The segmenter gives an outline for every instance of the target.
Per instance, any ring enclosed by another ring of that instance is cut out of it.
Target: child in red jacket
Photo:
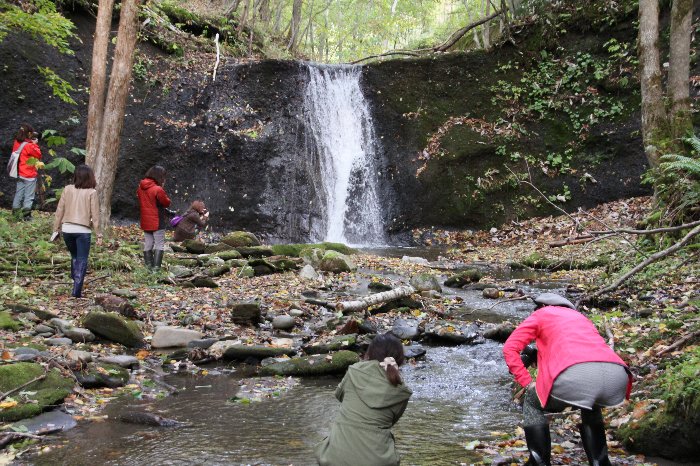
[[[35,194],[38,174],[37,169],[44,165],[40,162],[37,164],[29,164],[28,161],[33,158],[36,161],[40,161],[42,157],[41,152],[37,143],[37,135],[32,126],[26,123],[22,123],[16,135],[13,146],[13,153],[23,145],[18,162],[18,178],[16,190],[12,205],[13,213],[17,213],[21,211],[25,220],[31,219],[31,212]]]
[[[164,190],[166,170],[161,166],[156,165],[149,169],[140,183],[137,191],[140,207],[140,225],[144,233],[144,259],[146,267],[157,269],[161,266],[165,241],[165,230],[167,225],[166,210],[172,202]]]

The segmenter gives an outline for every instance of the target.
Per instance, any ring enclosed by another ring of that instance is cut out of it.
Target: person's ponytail
[[[397,365],[389,365],[386,369],[386,375],[388,380],[392,385],[396,386],[402,383],[400,372]]]

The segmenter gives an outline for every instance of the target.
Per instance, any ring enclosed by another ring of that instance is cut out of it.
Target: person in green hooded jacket
[[[383,334],[374,338],[367,351],[364,361],[352,364],[334,393],[341,404],[340,412],[334,420],[328,436],[316,446],[315,451],[319,465],[347,466],[380,466],[399,465],[400,458],[395,448],[394,438],[390,429],[400,419],[406,408],[412,392],[402,381],[399,370],[404,361],[403,347],[399,339],[390,334]]]

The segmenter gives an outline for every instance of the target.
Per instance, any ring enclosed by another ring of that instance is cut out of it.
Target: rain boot
[[[587,411],[582,410],[582,423],[579,427],[584,449],[586,453],[590,466],[612,466],[608,456],[607,443],[605,429],[600,410]]]
[[[74,275],[73,279],[74,281],[72,296],[78,298],[82,298],[82,290],[85,276],[87,269],[88,264],[86,260],[77,259],[75,264]]]
[[[538,424],[540,425],[526,426],[524,428],[527,446],[530,453],[530,456],[525,466],[551,466],[551,440],[549,424]]]
[[[154,270],[159,270],[161,266],[164,252],[163,250],[155,250],[155,252],[153,262],[153,266]]]
[[[152,269],[154,265],[154,253],[153,249],[148,251],[144,251],[143,256],[144,254],[144,262],[147,269]]]

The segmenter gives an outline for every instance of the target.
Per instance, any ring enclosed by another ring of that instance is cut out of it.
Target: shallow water
[[[315,464],[312,451],[313,445],[324,437],[339,406],[332,393],[340,379],[333,377],[302,380],[301,384],[279,398],[248,404],[228,403],[227,399],[237,393],[239,374],[228,376],[170,376],[167,382],[185,389],[180,394],[150,404],[160,415],[193,424],[184,428],[154,428],[111,421],[86,423],[59,436],[69,441],[65,447],[20,463],[42,465],[57,464],[86,465],[203,464],[212,465],[235,464]],[[427,360],[403,367],[405,382],[415,391],[405,414],[393,430],[404,464],[452,464],[471,461],[470,453],[462,446],[473,439],[485,439],[494,431],[509,429],[520,417],[510,401],[509,376],[502,358],[499,344],[489,342],[478,346],[440,347],[428,348]],[[136,405],[133,400],[124,399],[110,404],[107,414]]]

